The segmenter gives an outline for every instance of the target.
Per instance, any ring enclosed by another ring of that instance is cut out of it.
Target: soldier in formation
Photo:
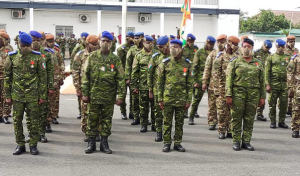
[[[67,42],[69,46],[69,56],[73,55],[72,54],[73,49],[76,47],[77,41],[75,38],[75,34],[71,34],[71,35]]]

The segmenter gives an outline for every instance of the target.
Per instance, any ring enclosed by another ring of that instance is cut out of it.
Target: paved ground
[[[256,148],[253,152],[242,150],[237,152],[232,150],[232,139],[219,140],[217,131],[209,131],[206,118],[207,106],[207,93],[202,100],[199,111],[203,116],[195,120],[196,125],[190,127],[185,119],[183,142],[182,145],[186,148],[187,152],[181,153],[174,151],[167,153],[161,152],[163,144],[154,142],[155,132],[149,132],[142,135],[139,131],[139,126],[130,126],[131,120],[124,121],[120,119],[120,114],[119,107],[115,107],[113,121],[112,134],[108,141],[114,154],[109,155],[99,152],[99,143],[97,143],[97,152],[87,155],[84,153],[87,143],[83,142],[83,134],[80,129],[80,120],[76,119],[78,114],[77,105],[77,100],[75,95],[61,95],[60,112],[59,125],[52,125],[53,132],[47,135],[49,142],[45,144],[39,143],[38,148],[41,154],[37,156],[31,156],[27,145],[27,153],[20,156],[13,156],[12,153],[16,145],[14,141],[13,125],[0,124],[0,176],[8,175],[9,176],[14,175],[18,176],[53,175],[75,176],[80,175],[99,175],[103,176],[110,175],[193,175],[261,175],[290,175],[299,175],[300,151],[300,139],[292,139],[290,129],[270,129],[269,126],[270,121],[266,122],[255,121],[252,145]],[[290,126],[291,117],[288,117],[286,123]],[[264,116],[268,114],[266,109]],[[25,132],[27,136],[27,130]]]

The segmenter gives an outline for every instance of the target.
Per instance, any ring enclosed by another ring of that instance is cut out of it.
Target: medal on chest
[[[258,68],[259,67],[258,62],[255,62],[255,64]]]
[[[115,65],[111,64],[111,69],[112,73],[114,70],[114,66]]]
[[[187,68],[183,68],[183,73],[184,71],[183,76],[186,76]]]
[[[284,58],[286,59],[286,63],[288,63],[288,58]]]
[[[31,60],[31,68],[34,68],[34,61]]]

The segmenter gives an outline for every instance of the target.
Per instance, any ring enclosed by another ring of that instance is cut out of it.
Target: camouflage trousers
[[[162,132],[163,116],[162,111],[159,105],[158,99],[158,95],[156,95],[158,94],[154,95],[154,110],[155,122],[156,132]]]
[[[150,100],[149,97],[149,91],[147,90],[139,90],[139,95],[140,117],[140,124],[143,125],[148,125],[149,107],[150,104],[151,108],[151,122],[154,126],[155,122],[154,107],[154,100]]]
[[[230,109],[226,103],[226,97],[223,96],[225,95],[219,95],[221,96],[217,97],[217,106],[219,118],[218,123],[218,132],[221,133],[231,133],[231,118]]]
[[[217,114],[216,97],[214,93],[214,92],[213,88],[209,88],[208,91],[208,116],[207,114],[208,118],[208,125],[216,125],[218,122]]]
[[[72,52],[75,47],[69,47],[69,56],[71,56]]]
[[[292,119],[292,123],[291,127],[293,131],[299,131],[300,125],[300,85],[297,85],[295,88],[295,92],[293,100],[293,110]]]
[[[87,111],[88,113],[87,109],[88,111],[88,103],[84,103],[81,99],[81,129],[83,133],[86,133],[87,121],[88,116]]]
[[[11,113],[11,108],[12,106],[7,104],[5,100],[4,82],[4,79],[0,79],[0,117],[5,116],[3,117],[8,117]]]
[[[81,98],[77,96],[78,104],[78,108],[80,115],[81,113],[82,103]]]
[[[186,106],[178,106],[166,105],[165,103],[163,113],[163,130],[164,128],[163,136],[164,144],[171,144],[172,142],[171,136],[172,126],[173,116],[175,112],[175,130],[174,141],[174,145],[180,145],[182,141],[183,132],[184,118],[185,111],[184,108]]]
[[[194,88],[194,93],[192,105],[190,113],[190,116],[188,117],[194,117],[198,109],[199,104],[203,96],[204,92],[201,88],[200,86],[200,89]]]
[[[25,146],[25,137],[23,131],[23,126],[22,122],[23,120],[24,112],[26,112],[26,123],[28,132],[30,136],[28,139],[29,139],[29,145],[32,146],[36,146],[39,139],[39,123],[40,119],[39,114],[39,106],[37,101],[35,102],[22,102],[14,100],[13,112],[14,130],[16,142],[19,146]]]
[[[233,143],[240,143],[242,137],[242,142],[245,143],[250,143],[252,135],[254,120],[256,112],[256,109],[258,105],[260,98],[260,90],[258,89],[246,89],[239,87],[233,87],[233,107],[231,110],[231,117],[232,115],[231,123],[231,127],[233,138]],[[243,129],[243,133],[241,138],[241,133]]]
[[[126,102],[127,90],[127,88],[131,89],[130,88],[129,86],[126,86],[125,92],[126,90],[125,95],[126,95],[123,100],[123,102],[120,106],[120,110],[122,114],[126,114],[126,104],[127,106]],[[132,100],[132,96],[130,94],[129,96],[130,97],[129,104],[130,104],[129,107],[131,113],[132,111],[132,102],[131,104]]]
[[[134,90],[131,90],[131,100],[132,107],[131,112],[133,113],[134,117],[134,119],[140,119],[139,114],[140,116],[139,101],[139,94],[135,93],[132,92]]]
[[[292,112],[293,102],[293,98],[288,98],[288,103],[287,112]],[[289,92],[288,93],[289,95]]]
[[[61,47],[60,48],[60,49],[63,59],[65,59],[65,47],[63,46]]]
[[[263,115],[263,111],[265,108],[265,106],[261,107],[257,107],[257,115]]]
[[[48,124],[50,124],[52,122],[53,118],[57,118],[58,117],[59,103],[60,89],[55,89],[54,91],[54,95],[50,97],[49,98],[49,110],[47,118]]]
[[[47,121],[47,117],[49,112],[49,103],[50,102],[46,101],[41,105],[39,105],[40,114],[39,129],[39,133],[40,135],[44,135],[45,133],[47,123],[48,125]]]
[[[284,122],[286,117],[286,112],[288,101],[288,91],[286,90],[273,90],[272,88],[272,91],[269,96],[268,100],[269,106],[269,117],[271,121],[271,123],[276,123],[276,107],[277,101],[279,98],[279,122]]]
[[[94,138],[99,132],[100,136],[110,136],[111,134],[112,119],[114,108],[114,104],[111,105],[107,104],[90,104],[89,102],[88,107],[88,111],[87,128],[86,135],[87,133],[88,137]]]

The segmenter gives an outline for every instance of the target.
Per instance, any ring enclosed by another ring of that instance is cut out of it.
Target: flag
[[[180,37],[183,41],[183,47],[186,43],[186,39],[188,34],[191,33],[192,33],[193,24],[192,24],[190,8],[191,0],[185,0],[183,6],[182,4],[181,11],[183,12],[183,16],[180,30]]]

